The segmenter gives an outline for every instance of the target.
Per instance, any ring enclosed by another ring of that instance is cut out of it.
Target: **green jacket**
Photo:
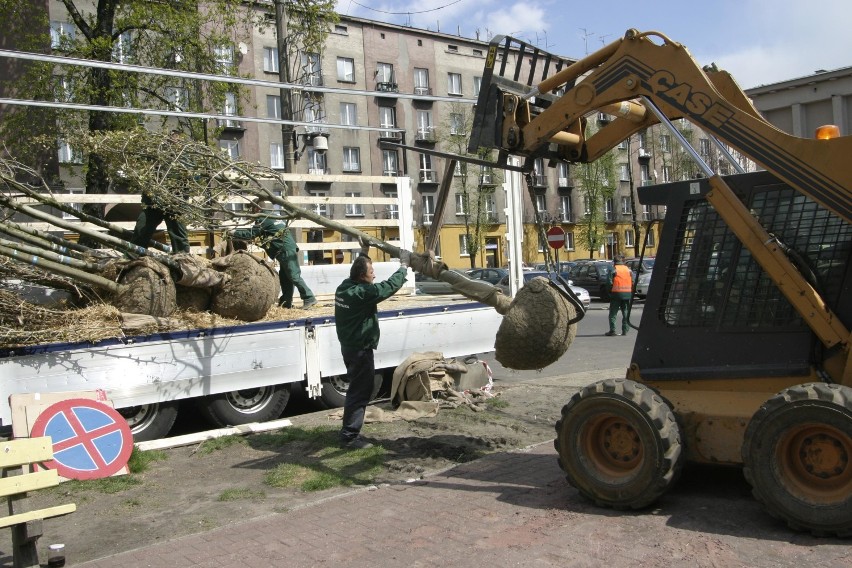
[[[391,296],[400,289],[406,280],[407,269],[401,267],[386,280],[378,283],[369,284],[348,278],[339,285],[335,294],[335,309],[336,331],[342,350],[353,351],[367,348],[377,349],[380,335],[377,305]]]
[[[248,240],[259,239],[259,244],[265,251],[270,258],[277,258],[280,253],[287,252],[294,252],[298,250],[295,242],[290,233],[287,223],[265,217],[255,221],[254,225],[250,228],[244,229],[238,229],[233,232],[233,238]]]

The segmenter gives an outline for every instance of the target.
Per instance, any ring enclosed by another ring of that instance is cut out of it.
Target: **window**
[[[467,215],[468,213],[469,195],[466,193],[458,193],[455,195],[456,209],[456,215]]]
[[[301,53],[301,61],[302,71],[304,78],[304,84],[315,86],[323,86],[322,76],[321,61],[318,53]]]
[[[475,49],[475,47],[472,51],[473,55],[476,56],[482,57],[483,55],[483,51],[480,49]]]
[[[562,222],[568,222],[572,221],[572,212],[571,201],[570,196],[560,196],[560,214]]]
[[[233,74],[234,66],[234,49],[232,45],[223,45],[214,47],[214,57],[221,73],[227,75]]]
[[[624,237],[625,247],[634,247],[634,233],[632,229],[626,229],[624,232]]]
[[[654,229],[650,227],[645,236],[645,245],[649,247],[654,247],[655,245],[655,236]]]
[[[238,116],[237,99],[235,93],[226,93],[222,114],[225,116]],[[229,127],[233,128],[236,127],[240,127],[240,122],[236,120],[225,119],[219,121],[219,126]]]
[[[482,80],[482,77],[474,77],[473,80],[474,96],[477,98],[480,92]]]
[[[448,73],[448,95],[462,95],[462,78],[461,74],[455,73]]]
[[[423,220],[423,225],[431,225],[434,213],[434,197],[431,195],[424,195],[421,197],[421,201]]]
[[[414,68],[414,94],[419,95],[430,95],[431,91],[429,87],[429,73],[427,68]]]
[[[73,83],[72,79],[66,76],[56,77],[56,83],[54,99],[58,102],[73,102]]]
[[[266,95],[267,117],[270,118],[281,119],[281,101],[279,95]]]
[[[706,138],[700,138],[699,141],[699,151],[702,156],[709,156],[710,152],[710,140]]]
[[[165,98],[169,102],[171,107],[182,111],[188,102],[188,93],[186,89],[182,87],[165,87],[164,94]]]
[[[317,101],[306,99],[303,111],[303,120],[306,122],[312,123],[320,125],[326,123],[326,118],[321,104]],[[305,129],[307,133],[315,132],[322,133],[325,129],[321,126],[306,126]]]
[[[569,187],[570,182],[569,177],[569,166],[567,162],[559,162],[557,165],[557,171],[558,183],[559,187]]]
[[[308,148],[307,151],[308,173],[314,175],[324,175],[327,171],[325,153],[321,153],[312,148]]]
[[[647,132],[644,131],[637,133],[637,136],[638,144],[640,148],[646,148],[646,133]]]
[[[660,134],[660,148],[662,151],[669,152],[671,149],[671,136],[667,134]]]
[[[619,164],[620,180],[623,181],[630,181],[629,174],[629,165],[625,163],[621,163],[623,164]]]
[[[390,176],[397,176],[399,172],[398,165],[398,155],[396,150],[382,150],[383,170],[383,175]]]
[[[420,181],[428,183],[437,183],[438,181],[437,171],[433,167],[432,156],[425,154],[420,154],[419,162],[420,166]]]
[[[388,205],[385,210],[387,220],[388,219],[399,219],[399,208],[397,203],[393,203]],[[397,199],[399,195],[394,191],[389,191],[385,193],[386,197]]]
[[[343,172],[357,172],[361,171],[360,160],[360,149],[356,147],[343,147]]]
[[[235,140],[219,140],[219,148],[224,152],[232,159],[236,160],[240,158],[240,153],[239,142]]]
[[[355,103],[340,103],[340,125],[357,126],[357,108]]]
[[[584,214],[587,216],[591,214],[591,201],[589,195],[585,195],[583,196]]]
[[[465,176],[467,171],[467,163],[462,161],[457,161],[453,174],[455,177]]]
[[[651,219],[651,212],[650,205],[646,204],[643,204],[642,209],[642,219],[645,221],[650,221]]]
[[[62,47],[63,42],[72,42],[76,36],[76,28],[74,24],[69,22],[52,21],[50,24],[51,48],[58,49]]]
[[[337,33],[347,35],[348,33],[348,27],[345,25],[340,24],[336,24],[334,28],[334,32]]]
[[[468,257],[470,256],[469,252],[468,241],[469,234],[459,234],[459,246],[460,256],[464,257]]]
[[[82,188],[68,188],[68,193],[81,195],[85,193],[85,190]],[[79,218],[73,214],[62,211],[62,218],[68,220],[76,220]],[[77,211],[82,211],[82,204],[76,203],[65,203]]]
[[[114,61],[122,63],[126,63],[129,62],[131,54],[131,32],[128,31],[121,33],[113,44],[112,55]]]
[[[447,46],[448,51],[453,52],[458,52],[458,47],[459,46],[450,44],[450,45]]]
[[[614,213],[613,211],[614,207],[613,198],[606,198],[604,204],[604,215],[606,221],[612,221],[614,217]]]
[[[81,164],[83,161],[83,157],[81,151],[72,147],[69,143],[61,139],[58,143],[58,161],[61,163],[66,163]]]
[[[450,135],[465,135],[464,120],[464,115],[457,113],[450,113]]]
[[[376,79],[377,83],[394,83],[393,65],[388,63],[382,63],[377,63],[376,75]]]
[[[626,196],[621,196],[621,213],[624,215],[630,215],[632,211],[631,202],[630,197]]]
[[[416,139],[421,140],[434,140],[434,129],[432,125],[432,113],[428,110],[416,110],[417,128]]]
[[[361,203],[347,203],[345,207],[345,216],[363,216],[363,209]],[[349,198],[356,198],[361,197],[361,192],[346,192],[345,196]]]
[[[625,150],[627,149],[627,140],[622,140],[617,146],[618,149]]]
[[[566,236],[564,248],[567,250],[573,250],[575,249],[574,240],[574,233],[572,232],[566,232]]]
[[[487,194],[484,199],[483,203],[487,219],[492,220],[496,220],[497,218],[495,210],[496,210],[495,202],[493,194]]]
[[[381,128],[396,128],[395,114],[395,107],[391,107],[379,106],[379,123]],[[380,133],[380,137],[393,138],[397,137],[397,133],[392,131],[384,131]]]
[[[354,59],[349,58],[337,57],[337,77],[339,81],[348,82],[355,82],[354,69]]]
[[[666,182],[672,181],[672,167],[670,166],[664,166],[662,167],[663,177],[663,181]]]
[[[263,71],[270,73],[278,73],[279,71],[278,51],[277,47],[263,47]]]
[[[650,169],[648,164],[640,164],[640,174],[641,184],[644,186],[651,185],[652,183],[650,177]]]
[[[325,217],[329,217],[328,206],[326,203],[318,203],[311,205],[311,209],[314,213]],[[328,197],[328,191],[310,191],[309,195],[313,197]]]
[[[271,168],[280,169],[285,167],[284,160],[284,152],[283,143],[277,142],[275,143],[270,143],[270,160]]]
[[[546,212],[547,208],[546,201],[546,196],[543,194],[535,194],[535,204],[536,210],[539,214]]]

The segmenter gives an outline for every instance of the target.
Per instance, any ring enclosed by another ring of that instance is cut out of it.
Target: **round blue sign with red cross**
[[[69,479],[91,479],[107,477],[118,472],[126,465],[133,448],[132,434],[126,421],[116,410],[98,401],[87,399],[69,399],[51,405],[40,414],[32,427],[31,437],[51,436],[55,459],[44,463],[45,467],[57,470],[58,474]]]

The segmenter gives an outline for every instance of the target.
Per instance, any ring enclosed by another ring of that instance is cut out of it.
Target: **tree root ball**
[[[212,261],[215,269],[225,272],[230,278],[222,285],[214,288],[210,310],[220,316],[247,321],[256,321],[262,319],[276,302],[280,289],[277,275],[273,269],[247,252],[238,252]]]
[[[167,267],[148,257],[143,257],[127,263],[118,275],[118,283],[122,285],[122,290],[113,296],[111,303],[118,309],[123,312],[149,315],[156,317],[165,317],[171,315],[176,308],[176,296],[175,285]]]
[[[535,370],[543,368],[559,359],[571,344],[576,334],[576,325],[569,325],[569,321],[575,317],[576,312],[573,305],[548,283],[547,279],[537,276],[521,288],[504,316],[495,340],[495,357],[504,367],[519,370]]]
[[[200,312],[208,311],[211,302],[212,292],[210,288],[201,288],[176,285],[176,296],[177,306],[184,310],[190,310]]]

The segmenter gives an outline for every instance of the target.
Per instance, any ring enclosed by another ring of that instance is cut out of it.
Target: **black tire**
[[[679,476],[683,463],[680,430],[671,407],[650,388],[630,380],[618,379],[600,381],[582,389],[563,407],[560,420],[556,424],[557,435],[554,444],[559,456],[559,466],[566,472],[568,481],[584,496],[599,505],[620,509],[638,509],[650,505],[672,486]]]
[[[197,406],[200,414],[216,427],[224,427],[273,420],[279,418],[283,412],[290,398],[290,386],[286,384],[251,388],[228,392],[209,396],[198,399]]]
[[[134,442],[149,441],[166,437],[175,423],[178,412],[178,402],[163,402],[116,409],[127,421],[133,435]]]
[[[323,377],[322,379],[320,396],[314,400],[317,406],[323,409],[327,409],[342,408],[345,403],[346,393],[349,383],[348,376],[344,374],[327,377]],[[381,388],[383,380],[383,374],[377,370],[374,379],[374,388],[371,396],[371,400],[375,399]]]
[[[852,389],[839,385],[812,383],[788,388],[765,402],[752,418],[746,431],[742,451],[745,478],[752,487],[755,498],[761,502],[770,515],[785,522],[791,529],[810,532],[816,536],[852,537]]]

